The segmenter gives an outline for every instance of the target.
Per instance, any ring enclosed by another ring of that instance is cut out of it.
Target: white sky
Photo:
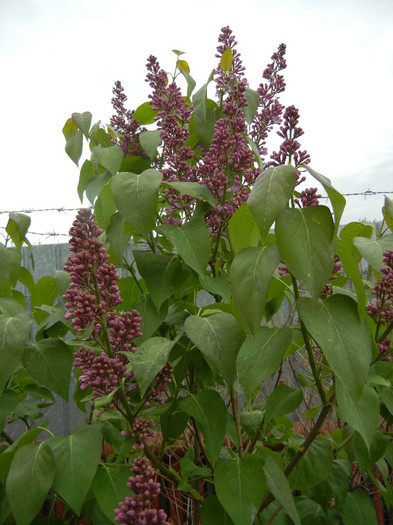
[[[173,70],[175,61],[172,48],[184,50],[198,87],[204,83],[216,63],[215,54],[220,28],[228,24],[235,34],[251,88],[256,89],[271,55],[283,41],[287,46],[287,68],[284,72],[287,88],[281,99],[287,105],[293,104],[299,108],[304,135],[301,142],[311,155],[311,167],[330,178],[340,192],[393,191],[393,0],[229,0],[218,2],[203,0],[194,3],[174,0],[154,0],[139,2],[132,0],[0,0],[0,119],[1,176],[0,211],[45,208],[76,208],[81,205],[76,192],[79,171],[65,153],[62,127],[72,112],[92,111],[94,123],[99,120],[107,124],[112,113],[111,100],[113,83],[120,79],[125,87],[130,109],[147,100],[149,89],[145,81],[145,62],[150,54],[156,55],[163,69]],[[384,196],[379,195],[372,197],[348,197],[344,222],[361,219],[380,220]],[[55,213],[32,214],[31,231],[67,233],[74,214]],[[30,235],[31,242],[65,242],[65,237],[45,238]],[[0,213],[0,227],[6,224],[7,216]],[[307,186],[316,186],[311,178]]]

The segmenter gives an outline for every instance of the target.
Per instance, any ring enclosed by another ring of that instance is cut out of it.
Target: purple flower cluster
[[[169,384],[173,379],[173,374],[174,368],[172,364],[168,362],[155,378],[156,383],[155,386],[149,385],[148,389],[149,395],[149,399],[145,402],[145,406],[150,406],[150,400],[154,400],[157,404],[164,405],[164,399],[162,395],[169,391]]]
[[[135,419],[131,426],[133,431],[129,432],[123,430],[121,433],[124,436],[128,436],[136,439],[132,447],[135,450],[139,449],[141,450],[144,448],[145,440],[155,436],[155,432],[153,431],[154,425],[154,421],[151,419],[146,419],[140,416],[135,418]]]
[[[116,516],[115,521],[124,525],[169,525],[166,513],[161,509],[152,508],[153,503],[158,497],[160,493],[160,484],[154,481],[156,475],[149,463],[148,459],[144,457],[136,457],[133,463],[132,471],[134,475],[129,478],[127,486],[133,491],[132,496],[126,497],[124,502],[119,502],[119,508],[115,509]]]
[[[301,192],[299,196],[300,196],[300,200],[298,199],[294,199],[294,202],[300,207],[304,207],[302,208],[316,206],[319,204],[319,200],[322,196],[319,194],[317,194],[318,189],[316,188],[307,188]]]
[[[216,93],[221,105],[225,95],[230,91],[235,79],[239,81],[244,75],[245,68],[240,57],[241,55],[236,49],[237,42],[230,28],[227,26],[222,28],[218,40],[219,44],[217,48],[216,58],[221,59],[227,48],[230,48],[233,58],[232,64],[230,70],[227,71],[223,70],[219,64],[215,71]],[[247,81],[243,78],[243,82],[247,85]]]
[[[216,208],[211,210],[207,215],[205,219],[211,233],[221,235],[229,219],[242,203],[247,200],[251,188],[261,170],[254,166],[254,158],[246,140],[247,126],[245,118],[241,108],[247,104],[244,92],[246,85],[243,81],[239,81],[232,89],[223,105],[223,112],[226,116],[218,120],[214,129],[214,136],[210,149],[202,158],[196,167],[196,171],[199,182],[206,185],[212,193],[216,203]]]
[[[368,307],[368,313],[374,320],[377,325],[376,337],[378,337],[378,333],[381,326],[386,325],[392,326],[393,322],[393,250],[387,250],[383,253],[384,257],[383,261],[386,266],[379,268],[382,274],[380,279],[374,287],[372,292],[376,299],[375,303],[370,303]],[[378,342],[377,345],[381,354],[385,360],[391,360],[391,340],[386,336],[382,341]]]
[[[326,284],[321,293],[321,298],[325,298],[333,293],[333,290],[331,282],[332,281],[336,280],[338,277],[339,271],[340,273],[343,267],[343,266],[338,256],[336,254],[335,257],[335,261],[332,273],[332,275],[330,278],[328,283]]]
[[[183,98],[179,87],[173,82],[169,84],[167,75],[161,68],[156,58],[150,55],[147,65],[148,74],[146,80],[154,92],[149,96],[152,108],[157,111],[158,115],[156,121],[164,146],[160,163],[160,171],[162,172],[164,181],[169,182],[181,181],[194,182],[195,178],[190,162],[194,155],[193,149],[185,145],[189,135],[188,126],[192,112],[192,108]],[[166,210],[167,216],[163,221],[179,225],[183,222],[180,213],[190,211],[195,200],[172,189],[167,189],[163,192],[169,201]]]
[[[299,121],[299,111],[294,105],[286,107],[283,117],[284,124],[282,125],[277,133],[283,140],[283,141],[278,152],[273,152],[271,156],[272,160],[267,163],[265,167],[276,166],[286,164],[292,164],[296,167],[302,164],[308,164],[310,161],[310,156],[306,150],[301,151],[300,148],[301,145],[297,139],[305,133],[298,125]]]
[[[282,121],[282,113],[285,107],[278,101],[278,94],[283,92],[286,86],[283,75],[279,74],[286,66],[285,54],[286,50],[285,44],[281,44],[276,52],[271,56],[272,62],[267,67],[263,73],[262,77],[268,81],[260,84],[258,89],[259,97],[259,107],[252,124],[251,136],[258,148],[262,158],[267,155],[266,140],[274,124],[280,125]]]
[[[132,345],[133,340],[142,335],[140,329],[141,319],[140,314],[136,311],[118,313],[115,309],[122,301],[117,283],[119,276],[114,265],[108,263],[109,256],[99,237],[103,231],[98,227],[91,209],[81,209],[77,215],[70,232],[70,249],[73,255],[68,258],[64,268],[70,273],[71,282],[67,292],[63,297],[67,308],[66,319],[71,319],[74,329],[78,332],[84,330],[91,334],[91,338],[103,350],[98,355],[94,350],[81,347],[75,354],[75,366],[81,368],[82,374],[80,381],[82,390],[91,385],[95,395],[102,397],[112,392],[122,378],[130,380],[134,377],[126,371],[126,357],[123,352],[137,350]],[[136,386],[129,384],[129,390]]]
[[[115,131],[121,135],[121,140],[114,140],[114,143],[119,145],[122,148],[124,156],[147,156],[140,145],[139,138],[140,133],[145,130],[145,128],[141,128],[139,123],[133,116],[135,112],[126,109],[124,105],[127,99],[126,95],[124,93],[124,89],[120,81],[116,81],[115,86],[112,91],[114,95],[112,99],[112,104],[116,114],[111,117],[110,123]]]

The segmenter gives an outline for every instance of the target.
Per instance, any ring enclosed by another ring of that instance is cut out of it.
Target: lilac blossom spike
[[[283,140],[279,152],[273,152],[270,158],[273,159],[266,164],[266,168],[286,164],[292,164],[296,167],[302,164],[308,164],[310,161],[310,156],[306,150],[300,152],[300,144],[297,139],[305,133],[298,125],[299,119],[299,110],[293,105],[286,108],[283,118],[284,124],[282,125],[277,133]]]
[[[141,132],[145,131],[145,128],[141,127],[138,121],[133,116],[135,112],[126,109],[124,104],[127,100],[123,87],[120,81],[116,81],[115,86],[112,91],[114,96],[112,99],[112,105],[116,113],[116,114],[111,117],[110,123],[114,130],[120,135],[121,139],[113,139],[113,142],[122,148],[124,156],[146,156],[139,142],[139,136]]]
[[[285,90],[285,83],[283,75],[279,74],[286,66],[285,54],[286,50],[285,44],[281,44],[278,48],[278,51],[271,56],[272,61],[267,67],[263,73],[262,77],[268,81],[260,84],[258,89],[259,97],[259,107],[252,124],[251,136],[258,148],[262,158],[267,155],[266,140],[274,125],[280,125],[282,121],[282,113],[285,107],[278,101],[278,94]]]
[[[74,366],[79,367],[82,373],[80,378],[81,390],[91,386],[95,395],[102,397],[112,392],[120,383],[120,379],[125,379],[127,393],[136,387],[132,372],[128,373],[126,367],[127,359],[124,352],[137,350],[132,345],[133,340],[142,335],[140,330],[141,318],[139,312],[135,311],[118,313],[115,309],[122,301],[117,283],[119,276],[114,265],[108,263],[109,256],[103,244],[98,238],[102,232],[95,220],[91,209],[81,209],[77,215],[70,232],[70,249],[73,254],[68,259],[64,267],[71,275],[71,284],[63,297],[68,310],[64,317],[71,320],[75,331],[91,330],[91,338],[102,351],[98,353],[94,350],[82,347],[74,354],[75,358]]]
[[[132,496],[126,497],[124,502],[120,502],[118,508],[114,511],[116,515],[115,521],[124,525],[169,525],[166,513],[161,509],[152,508],[153,502],[160,494],[160,484],[155,481],[156,475],[149,463],[148,459],[144,457],[136,457],[133,462],[132,472],[134,475],[129,478],[127,485],[133,492]]]
[[[241,78],[245,84],[248,85],[247,81],[243,79],[245,68],[240,57],[241,55],[236,49],[237,42],[230,28],[227,26],[222,28],[218,39],[219,43],[217,49],[216,58],[220,59],[228,46],[231,50],[233,58],[231,69],[228,71],[224,71],[219,64],[215,71],[216,89],[217,96],[221,103],[233,84],[234,76],[238,82]]]
[[[189,136],[188,125],[192,112],[191,106],[183,99],[180,89],[175,82],[168,84],[167,74],[161,68],[156,58],[150,55],[147,65],[148,74],[146,80],[154,91],[149,97],[151,101],[152,108],[156,110],[158,114],[156,121],[162,141],[165,145],[160,162],[160,170],[163,175],[164,181],[169,182],[181,181],[186,182],[195,182],[195,175],[190,163],[194,156],[193,150],[185,144]],[[166,210],[167,217],[163,217],[163,221],[176,225],[181,225],[182,221],[181,212],[191,212],[195,199],[179,193],[171,188],[163,191],[169,201]]]
[[[245,82],[241,81],[233,87],[223,106],[224,117],[215,122],[214,135],[209,151],[202,158],[196,167],[199,182],[206,185],[211,192],[216,202],[216,208],[211,210],[205,218],[211,234],[222,234],[229,219],[242,203],[246,201],[252,185],[261,171],[255,167],[253,154],[244,137],[247,131],[247,125],[241,108],[248,103],[244,96]]]

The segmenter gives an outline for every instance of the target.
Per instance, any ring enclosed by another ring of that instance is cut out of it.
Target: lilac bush
[[[184,53],[175,49],[176,63],[171,76],[152,55],[147,62],[148,100],[135,109],[128,108],[124,85],[115,81],[112,103],[115,111],[107,128],[93,123],[91,113],[74,113],[63,128],[68,155],[78,165],[86,139],[91,155],[81,165],[77,194],[91,203],[80,211],[70,231],[70,256],[63,271],[34,283],[27,270],[18,266],[28,227],[26,217],[11,216],[6,232],[14,246],[0,244],[0,423],[24,422],[27,431],[15,441],[4,426],[0,456],[0,513],[4,523],[30,524],[41,511],[59,519],[94,523],[155,524],[176,523],[250,525],[277,523],[352,523],[355,518],[374,525],[392,510],[393,495],[389,471],[393,468],[391,430],[393,419],[392,355],[393,305],[393,202],[386,197],[382,223],[378,228],[359,222],[341,225],[346,200],[329,180],[310,167],[311,156],[300,143],[304,136],[297,107],[283,105],[279,98],[285,89],[286,46],[280,43],[262,74],[262,83],[254,90],[250,85],[235,36],[229,27],[222,27],[216,52],[217,64],[206,83],[197,87]],[[87,422],[67,436],[55,436],[45,426],[42,413],[55,400],[53,392],[68,400],[72,369],[78,382],[74,397]],[[31,289],[33,314],[27,312],[17,282]],[[276,130],[282,142],[274,152],[268,142]],[[34,320],[35,341],[30,340]]]

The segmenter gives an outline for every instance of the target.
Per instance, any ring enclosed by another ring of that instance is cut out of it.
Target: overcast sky
[[[256,89],[262,79],[261,75],[272,54],[283,41],[287,46],[287,68],[284,72],[287,88],[281,99],[287,105],[293,104],[299,108],[304,135],[301,144],[311,155],[311,167],[330,178],[334,186],[343,193],[393,191],[393,0],[252,0],[216,2],[204,0],[194,2],[153,0],[141,2],[128,0],[0,0],[0,118],[1,177],[0,211],[45,208],[76,208],[81,205],[76,192],[79,171],[64,152],[63,124],[72,112],[91,111],[94,120],[107,124],[112,113],[111,92],[115,80],[122,80],[132,109],[147,100],[148,87],[144,80],[146,59],[151,54],[156,55],[163,69],[172,70],[175,62],[174,48],[183,50],[199,89],[216,65],[215,53],[220,28],[228,24],[235,34],[251,88]],[[348,197],[344,221],[380,219],[384,195],[370,197]],[[31,231],[67,233],[74,214],[54,213],[32,214]],[[30,236],[31,242],[65,242],[65,237],[49,238]],[[0,213],[0,227],[6,224],[7,216]]]

